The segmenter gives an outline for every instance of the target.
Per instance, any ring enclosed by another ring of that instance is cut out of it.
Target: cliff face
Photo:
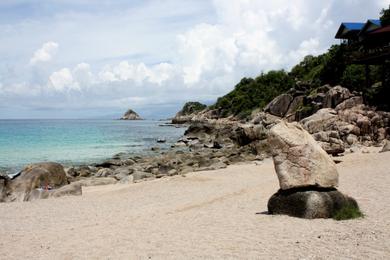
[[[136,112],[131,109],[130,109],[119,119],[124,120],[142,120],[142,119]]]

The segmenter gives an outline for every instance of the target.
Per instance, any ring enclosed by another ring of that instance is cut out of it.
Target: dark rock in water
[[[157,138],[157,143],[165,143],[166,141],[166,139],[160,138],[158,140]]]
[[[309,219],[320,218],[329,218],[334,217],[337,212],[346,207],[352,207],[358,209],[358,204],[354,199],[343,194],[335,189],[326,189],[315,187],[308,187],[304,188],[301,188],[285,190],[280,190],[271,197],[268,202],[268,212],[271,214],[282,214],[296,217]]]
[[[142,119],[136,112],[131,109],[130,109],[119,119],[124,120],[142,120]]]

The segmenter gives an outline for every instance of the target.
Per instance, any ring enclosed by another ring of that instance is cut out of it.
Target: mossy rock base
[[[345,195],[335,189],[327,189],[315,187],[306,187],[304,188],[300,188],[285,190],[280,190],[271,197],[268,202],[268,212],[271,214],[280,214],[309,219],[322,218],[333,218],[339,220],[356,218],[362,216],[357,203],[355,199]]]

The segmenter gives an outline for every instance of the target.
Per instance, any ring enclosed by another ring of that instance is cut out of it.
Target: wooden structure
[[[348,46],[349,62],[356,64],[361,64],[365,65],[367,86],[369,87],[371,83],[369,75],[370,75],[369,65],[383,65],[383,84],[389,85],[389,82],[384,82],[390,73],[390,25],[386,26],[382,26],[380,20],[371,19],[364,23],[342,23],[335,37],[337,39],[342,40],[342,43]]]

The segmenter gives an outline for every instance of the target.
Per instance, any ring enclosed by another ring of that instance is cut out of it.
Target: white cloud
[[[187,100],[209,101],[230,91],[242,77],[252,77],[273,69],[289,69],[308,54],[320,54],[336,42],[333,38],[339,23],[346,21],[361,21],[379,16],[379,10],[385,6],[383,0],[325,0],[321,1],[303,0],[238,0],[190,1],[168,0],[162,4],[156,0],[151,0],[126,8],[126,4],[113,11],[109,7],[103,12],[91,12],[74,10],[43,19],[24,20],[18,24],[0,24],[0,70],[2,86],[0,84],[0,102],[10,104],[17,102],[23,97],[26,104],[49,103],[56,107],[69,107],[69,102],[80,107],[102,106],[107,107],[125,107],[129,104],[145,108],[150,105],[181,104]],[[52,62],[49,66],[26,66],[25,62],[32,55],[28,48],[47,39],[47,31],[51,32],[51,37],[61,43],[61,50],[57,55],[58,42],[46,42],[29,60],[31,65]],[[37,98],[31,98],[29,93],[34,93]],[[19,54],[18,49],[22,58],[15,62]]]
[[[56,91],[61,91],[73,89],[77,89],[79,88],[77,84],[74,84],[74,80],[71,72],[68,68],[64,68],[60,70],[55,72],[54,72],[50,75],[49,80],[48,87],[53,89]]]
[[[74,80],[78,87],[78,89],[83,88],[87,88],[91,86],[92,84],[96,83],[96,81],[95,77],[91,71],[91,68],[89,64],[84,62],[76,65],[74,69],[73,68],[72,73]]]
[[[118,65],[112,66],[106,66],[99,74],[99,78],[101,82],[113,82],[128,81],[132,81],[138,84],[138,85],[144,82],[155,83],[160,86],[163,82],[172,78],[174,74],[174,69],[172,65],[168,63],[160,63],[156,65],[152,66],[147,66],[143,63],[131,64],[127,61],[121,61]]]
[[[43,44],[41,48],[35,51],[33,56],[30,60],[30,64],[32,65],[36,64],[40,62],[47,62],[52,60],[53,56],[57,53],[58,47],[59,46],[58,43],[50,41]]]

